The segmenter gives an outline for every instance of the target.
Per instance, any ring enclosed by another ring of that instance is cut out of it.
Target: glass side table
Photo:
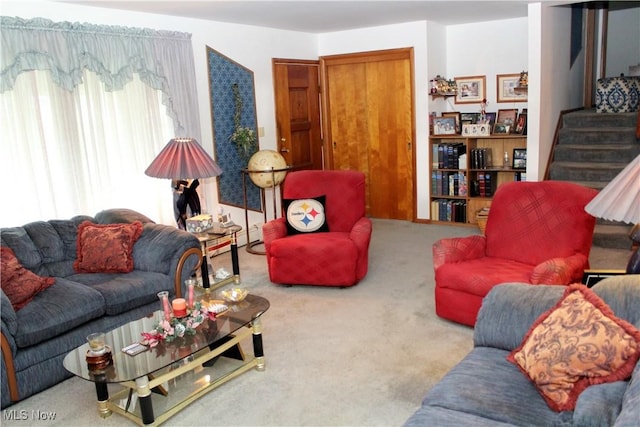
[[[222,227],[218,224],[205,232],[193,233],[198,239],[200,243],[203,256],[203,261],[201,266],[202,282],[203,289],[213,290],[233,282],[240,283],[240,272],[238,254],[237,237],[237,233],[243,229],[238,225],[234,225],[227,227]],[[209,277],[208,260],[208,253],[225,247],[230,246],[233,275],[220,279],[215,279],[215,272],[213,284]]]

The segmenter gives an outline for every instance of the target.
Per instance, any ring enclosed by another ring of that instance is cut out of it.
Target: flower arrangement
[[[232,89],[234,101],[234,130],[228,139],[235,144],[240,156],[247,160],[252,152],[256,149],[257,143],[256,132],[251,128],[241,126],[242,104],[243,104],[238,83],[232,84]]]
[[[168,342],[171,342],[186,335],[195,335],[197,327],[201,325],[206,319],[215,320],[217,316],[216,311],[210,311],[199,302],[196,302],[191,310],[187,310],[187,316],[179,318],[172,315],[168,320],[166,318],[156,323],[152,332],[142,332],[143,341],[152,348],[158,345],[159,342],[164,340]]]

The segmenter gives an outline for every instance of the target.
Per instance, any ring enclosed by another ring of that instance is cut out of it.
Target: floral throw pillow
[[[623,380],[630,377],[640,355],[640,331],[628,322],[615,316],[609,306],[592,291],[581,283],[569,286],[558,303],[539,317],[529,330],[520,346],[507,355],[507,360],[515,364],[534,384],[551,409],[558,411],[574,410],[578,395],[586,388],[591,385]]]
[[[77,247],[77,257],[74,263],[74,271],[81,273],[124,273],[131,272],[134,266],[133,255],[133,246],[142,233],[143,227],[141,221],[125,224],[95,224],[89,221],[85,221],[78,226]]]
[[[27,305],[38,293],[55,284],[55,278],[51,277],[42,277],[34,273],[21,265],[14,253],[10,248],[2,246],[0,249],[1,259],[0,283],[2,289],[9,300],[14,310],[17,311]]]

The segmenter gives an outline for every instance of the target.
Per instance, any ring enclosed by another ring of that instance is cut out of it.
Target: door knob
[[[282,148],[281,147],[280,152],[287,153],[289,152],[289,149],[287,148]]]

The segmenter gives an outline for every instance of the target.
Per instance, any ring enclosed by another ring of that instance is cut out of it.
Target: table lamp
[[[635,247],[626,269],[626,274],[640,274],[640,252],[638,251],[640,243],[640,154],[627,166],[585,206],[585,211],[594,216],[608,220],[634,224],[630,237]]]
[[[178,215],[176,219],[180,228],[186,228],[186,206],[188,203],[194,214],[200,214],[200,204],[196,189],[199,184],[198,179],[219,176],[223,171],[217,164],[204,150],[195,138],[172,138],[147,168],[145,174],[152,177],[176,180],[194,180],[183,192],[181,196],[176,202]]]

